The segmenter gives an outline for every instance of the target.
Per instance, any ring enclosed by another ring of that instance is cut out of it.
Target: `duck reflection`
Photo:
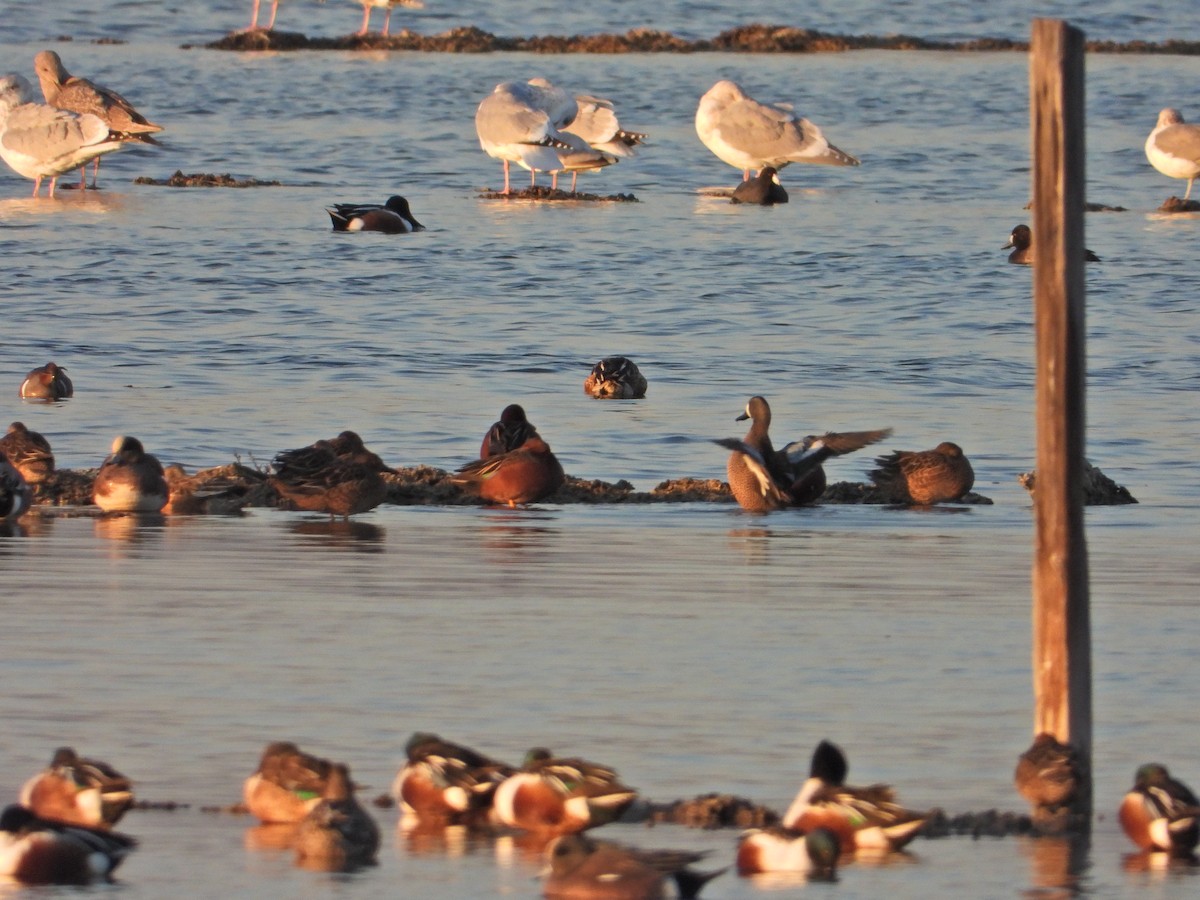
[[[162,531],[166,525],[166,517],[159,513],[120,513],[96,516],[94,520],[96,536],[113,542],[135,545],[147,542],[153,538],[161,538]]]
[[[1020,845],[1023,853],[1030,860],[1030,879],[1033,889],[1030,893],[1044,900],[1065,900],[1083,893],[1082,876],[1090,864],[1091,834],[1086,832],[1059,836],[1050,836],[1022,839]]]
[[[318,539],[312,542],[317,546],[337,550],[344,550],[363,553],[382,553],[385,549],[386,530],[381,526],[355,519],[313,519],[303,518],[289,521],[289,530],[297,536]]]
[[[396,841],[399,848],[412,855],[429,856],[444,856],[448,858],[459,858],[475,852],[482,847],[488,846],[494,838],[494,832],[487,828],[471,828],[461,825],[446,826],[422,821],[411,815],[401,817],[397,824]]]
[[[285,851],[294,849],[299,823],[294,821],[289,823],[278,823],[258,824],[247,829],[244,836],[244,842],[246,849],[254,851]]]

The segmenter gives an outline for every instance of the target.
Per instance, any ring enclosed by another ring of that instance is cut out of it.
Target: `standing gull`
[[[163,131],[162,127],[149,121],[118,93],[79,77],[72,76],[66,71],[58,54],[53,51],[42,51],[35,56],[34,63],[46,102],[51,106],[80,114],[92,114],[104,121],[121,142],[158,144],[149,134]],[[93,189],[98,175],[99,157],[94,161]],[[81,175],[81,190],[86,186],[86,165]]]
[[[482,149],[491,157],[502,160],[504,169],[504,194],[510,194],[509,163],[515,162],[532,173],[535,180],[537,171],[557,172],[564,169],[558,152],[578,149],[560,131],[575,118],[575,101],[562,91],[539,78],[527,83],[507,82],[499,84],[479,105],[475,119],[476,128]]]
[[[269,23],[264,27],[260,27],[257,23],[259,14],[260,0],[253,0],[251,24],[247,30],[250,31],[267,30],[268,31],[273,29],[277,11],[280,0],[273,0],[271,7],[271,14]]]
[[[700,100],[695,119],[696,130],[702,142],[721,160],[743,171],[745,181],[749,179],[751,171],[770,166],[778,170],[793,162],[842,166],[858,166],[860,161],[829,143],[816,125],[794,113],[788,104],[763,104],[751,98],[735,82],[724,80],[716,83]]]
[[[576,95],[577,113],[573,121],[564,128],[564,132],[577,136],[587,143],[597,157],[591,164],[566,169],[572,172],[572,193],[576,190],[577,172],[597,169],[623,158],[632,158],[635,154],[634,147],[643,143],[647,137],[645,133],[632,132],[622,129],[615,112],[613,103],[609,100],[588,95]]]
[[[1145,144],[1145,152],[1149,162],[1160,172],[1169,177],[1188,179],[1188,187],[1183,200],[1187,202],[1195,179],[1200,175],[1200,126],[1186,123],[1178,109],[1166,108],[1160,112],[1156,126],[1149,135]]]
[[[49,196],[53,197],[57,176],[81,166],[103,154],[115,151],[122,146],[122,139],[111,131],[103,120],[92,114],[80,115],[50,106],[26,102],[31,89],[27,81],[20,75],[7,75],[0,79],[0,156],[16,173],[35,180],[33,196],[37,197],[43,177],[50,179]]]
[[[424,7],[422,0],[355,0],[360,2],[364,9],[363,21],[360,30],[355,34],[362,36],[368,33],[371,10],[375,8],[384,8],[386,12],[383,26],[380,33],[384,36],[389,35],[390,18],[392,10],[395,6],[402,6],[410,8],[419,9]]]

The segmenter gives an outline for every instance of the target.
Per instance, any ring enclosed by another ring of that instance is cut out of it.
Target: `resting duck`
[[[328,514],[345,518],[375,508],[387,497],[387,487],[380,474],[394,471],[364,445],[361,438],[354,431],[344,431],[331,440],[320,440],[306,447],[280,452],[273,460],[274,473],[267,481],[281,497],[297,509]]]
[[[834,879],[840,849],[840,844],[837,835],[827,828],[815,828],[807,833],[777,826],[747,830],[740,836],[736,858],[738,874],[745,875],[778,872],[793,872],[807,875],[812,878]]]
[[[333,766],[330,761],[304,753],[293,742],[272,742],[264,748],[257,771],[244,781],[243,796],[247,810],[265,824],[300,822],[324,796]]]
[[[61,367],[50,361],[45,366],[31,370],[22,383],[19,390],[19,397],[26,399],[34,399],[54,401],[73,397],[73,383],[67,375],[65,367]]]
[[[229,515],[239,513],[250,501],[250,486],[264,479],[259,472],[238,467],[232,476],[224,466],[218,473],[207,469],[190,476],[182,465],[172,464],[165,467],[164,472],[169,488],[169,501],[162,511],[168,515],[202,515],[206,514]]]
[[[550,497],[564,484],[565,476],[562,467],[546,442],[534,431],[517,449],[468,463],[457,470],[448,480],[488,502],[506,504],[512,509],[518,504],[533,503]]]
[[[72,747],[61,747],[56,750],[48,767],[25,783],[20,794],[20,803],[38,817],[91,828],[108,828],[116,824],[135,801],[130,780],[106,762],[80,757]]]
[[[869,477],[881,494],[885,502],[905,504],[927,505],[960,500],[974,485],[973,468],[959,445],[951,442],[942,442],[932,450],[920,451],[897,451],[875,459],[876,469],[869,473]]]
[[[789,202],[788,194],[781,184],[777,170],[773,167],[767,166],[757,175],[738,184],[733,193],[731,202],[737,204],[771,205]]]
[[[3,453],[0,453],[0,522],[11,523],[17,521],[28,509],[32,502],[32,490],[18,469],[11,464]]]
[[[333,230],[347,232],[372,231],[394,234],[402,234],[425,230],[424,226],[413,217],[408,201],[402,196],[394,195],[383,204],[336,204],[327,210],[331,218]]]
[[[17,469],[28,484],[35,485],[43,483],[51,477],[55,470],[55,459],[49,442],[39,433],[29,430],[21,421],[14,421],[9,427],[6,434],[0,438],[0,450],[12,465]]]
[[[303,867],[329,871],[346,871],[365,865],[374,865],[380,842],[379,828],[372,816],[357,802],[347,766],[341,763],[332,765],[320,800],[301,821],[297,830],[295,844],[297,863]]]
[[[784,827],[803,832],[825,827],[834,833],[842,850],[848,853],[857,849],[892,850],[901,848],[914,838],[924,825],[926,816],[906,809],[896,803],[893,788],[878,784],[865,787],[853,787],[843,784],[849,767],[845,756],[835,744],[822,740],[814,751],[809,776],[781,820]]]
[[[1127,835],[1140,849],[1148,851],[1162,851],[1185,856],[1191,854],[1200,839],[1200,801],[1186,785],[1170,777],[1167,767],[1157,762],[1140,766],[1136,773],[1134,785],[1124,798],[1118,813],[1120,824]]]
[[[510,404],[504,408],[498,421],[493,424],[483,439],[479,455],[480,459],[487,459],[517,449],[530,437],[536,435],[536,428],[527,419],[523,407],[517,404]]]
[[[637,792],[621,783],[615,770],[578,758],[556,758],[545,748],[534,748],[528,752],[521,770],[508,777],[497,787],[493,800],[494,817],[502,824],[547,836],[574,833],[616,820],[637,799]]]
[[[614,356],[602,359],[594,366],[584,383],[584,393],[598,399],[634,399],[646,397],[647,381],[633,361],[623,356]]]
[[[486,824],[490,816],[493,796],[498,785],[515,771],[512,767],[485,756],[465,746],[446,741],[434,734],[419,732],[412,735],[406,745],[407,762],[395,779],[392,791],[403,814],[426,824],[478,826]]]
[[[545,871],[544,896],[566,900],[654,900],[666,896],[696,898],[704,884],[723,873],[725,869],[704,873],[688,867],[703,858],[706,854],[686,851],[640,849],[606,841],[598,841],[579,834],[570,834],[555,838],[547,847],[546,855],[548,864]],[[674,892],[667,893],[668,879]]]
[[[99,879],[110,880],[113,872],[121,862],[136,846],[136,839],[119,833],[47,820],[39,817],[25,807],[13,804],[7,807],[0,815],[0,875],[28,884],[59,884],[84,885]]]
[[[93,483],[93,502],[105,512],[160,512],[169,499],[169,489],[162,466],[155,456],[146,453],[140,440],[129,436],[118,436],[112,444],[111,453],[101,466]]]

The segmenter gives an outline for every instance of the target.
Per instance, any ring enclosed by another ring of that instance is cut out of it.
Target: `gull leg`
[[[40,175],[35,178],[35,183],[32,196],[37,197],[38,195],[42,178]]]
[[[357,34],[361,36],[366,34],[369,26],[369,20],[371,7],[364,5],[364,15],[362,25]]]
[[[1196,176],[1191,177],[1193,178],[1189,178],[1187,191],[1185,193],[1184,201],[1186,202],[1190,196],[1190,193]]]
[[[386,37],[389,33],[390,17],[392,9],[390,6],[386,9],[385,16],[385,20],[381,34]]]
[[[79,189],[81,191],[87,190],[86,177],[86,161],[81,168],[81,179]]]
[[[248,30],[252,31],[257,30],[257,20],[259,12],[259,6],[260,0],[253,0],[252,13],[252,20]]]
[[[53,199],[55,190],[57,176],[50,178],[49,193],[49,197]],[[36,191],[36,185],[35,188]]]
[[[577,181],[578,171],[574,171],[572,174],[572,179],[571,192],[574,193],[576,192],[576,187]]]
[[[94,161],[93,179],[92,188],[93,190],[98,189],[98,171],[101,157],[97,156]]]

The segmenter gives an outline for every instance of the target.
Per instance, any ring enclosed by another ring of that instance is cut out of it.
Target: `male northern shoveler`
[[[318,804],[324,795],[333,765],[330,761],[304,753],[293,742],[274,742],[267,745],[263,751],[258,769],[244,782],[243,797],[247,810],[265,824],[299,822]]]
[[[534,748],[528,752],[521,770],[504,780],[495,791],[493,806],[495,818],[502,824],[547,836],[574,833],[616,820],[637,799],[637,791],[621,783],[613,769],[577,758],[556,758],[545,748]]]
[[[14,421],[10,425],[5,435],[0,438],[0,451],[19,472],[28,484],[35,485],[43,483],[53,475],[55,468],[55,461],[50,444],[40,433],[29,430],[21,421]]]
[[[297,830],[295,844],[297,863],[303,867],[329,871],[343,871],[375,863],[380,843],[379,828],[372,816],[357,802],[347,766],[341,762],[332,765],[320,800],[301,821]]]
[[[1125,796],[1118,812],[1119,821],[1126,834],[1140,849],[1150,851],[1163,851],[1178,855],[1190,855],[1200,840],[1200,801],[1186,785],[1170,777],[1166,766],[1158,763],[1150,763],[1141,766],[1136,772],[1134,786]]]
[[[835,834],[842,850],[848,852],[858,849],[887,850],[899,849],[912,840],[925,824],[926,816],[901,807],[895,800],[895,793],[890,786],[879,784],[863,787],[846,786],[844,782],[848,769],[846,758],[835,744],[822,740],[814,751],[809,776],[783,817],[783,827],[803,832],[825,827]]]
[[[699,872],[688,867],[704,857],[704,853],[668,850],[647,850],[589,838],[578,834],[569,834],[555,838],[546,849],[548,865],[545,872],[544,897],[565,900],[654,900],[666,896],[667,880],[673,882],[674,896],[696,898],[704,884],[726,871]]]
[[[412,213],[407,199],[398,195],[393,195],[384,204],[337,204],[326,209],[331,218],[333,230],[348,232],[371,231],[393,234],[402,234],[425,230],[424,226],[416,220]]]
[[[517,404],[510,404],[504,408],[498,421],[493,424],[483,439],[479,455],[480,459],[487,459],[519,448],[529,438],[537,434],[535,426],[527,420],[523,407]]]
[[[56,401],[73,396],[73,383],[67,375],[65,368],[49,362],[45,366],[33,369],[27,375],[20,387],[19,394],[20,398]]]
[[[134,838],[119,833],[42,819],[25,807],[13,804],[7,807],[0,815],[0,875],[31,884],[87,884],[99,879],[108,880],[121,861],[137,846]]]
[[[598,399],[634,399],[646,397],[647,381],[633,361],[623,356],[614,356],[602,359],[594,366],[584,382],[584,393]]]
[[[847,454],[891,435],[891,429],[841,433],[832,432],[791,443],[782,451],[775,451],[769,435],[771,409],[765,398],[754,395],[736,421],[751,420],[751,428],[743,439],[718,439],[714,442],[732,451],[727,463],[727,475],[731,491],[740,506],[748,511],[761,513],[796,505],[811,503],[819,499],[825,488],[825,474],[821,464],[831,456]]]
[[[512,767],[485,756],[465,746],[446,741],[434,734],[419,732],[412,735],[406,745],[407,762],[394,781],[392,791],[403,813],[425,824],[478,826],[486,824],[490,816],[493,796],[498,785],[515,771]]]
[[[159,512],[165,505],[170,495],[163,468],[155,456],[147,453],[139,440],[129,436],[118,436],[113,442],[110,455],[101,466],[93,484],[93,500],[104,512]]]
[[[741,835],[737,848],[736,863],[739,874],[744,875],[778,872],[793,872],[807,875],[812,878],[832,879],[835,875],[840,849],[839,838],[828,828],[816,828],[807,833],[777,826],[773,827],[750,829]]]
[[[564,484],[565,476],[562,467],[546,442],[535,432],[517,449],[484,459],[477,460],[460,467],[448,480],[488,502],[506,504],[511,507],[539,501],[551,496]]]
[[[1015,227],[1010,234],[1009,242],[1000,249],[1012,249],[1012,253],[1008,257],[1008,263],[1022,265],[1033,265],[1035,261],[1031,229],[1026,225],[1022,224]],[[1086,262],[1101,262],[1100,258],[1091,250],[1084,249],[1084,258]]]
[[[973,468],[959,445],[951,442],[942,442],[932,450],[920,451],[897,451],[875,459],[876,468],[868,475],[887,503],[929,505],[941,502],[959,501],[974,485]]]
[[[32,502],[32,490],[18,469],[10,463],[4,454],[0,451],[0,521],[11,523],[20,518],[28,509]]]
[[[1188,186],[1183,199],[1187,202],[1195,180],[1200,174],[1200,126],[1186,123],[1178,109],[1166,108],[1160,111],[1155,127],[1149,135],[1145,144],[1145,152],[1149,162],[1161,173],[1171,178],[1187,179]]]
[[[78,756],[72,747],[60,747],[55,752],[48,768],[27,781],[20,794],[20,803],[41,818],[93,828],[108,828],[115,824],[133,804],[134,797],[130,780],[107,763]]]

